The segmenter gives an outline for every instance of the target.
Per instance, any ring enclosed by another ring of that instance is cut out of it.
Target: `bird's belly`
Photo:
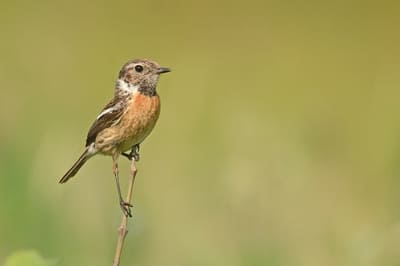
[[[150,133],[154,127],[156,121],[153,121],[149,120],[145,121],[141,120],[143,121],[134,121],[136,122],[135,126],[128,127],[124,129],[125,133],[124,136],[118,146],[118,151],[123,152],[129,150],[130,150],[133,145],[140,144]]]
[[[128,106],[126,111],[118,124],[104,131],[102,140],[104,139],[103,148],[100,149],[103,154],[112,154],[116,152],[124,152],[131,149],[133,145],[139,144],[150,134],[158,119],[160,111],[160,101],[158,96],[146,96],[139,93],[132,98],[131,102]]]

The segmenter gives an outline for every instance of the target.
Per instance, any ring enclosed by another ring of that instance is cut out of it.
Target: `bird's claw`
[[[120,206],[124,215],[127,217],[132,217],[131,207],[133,207],[133,205],[129,203],[122,200],[120,202]]]
[[[135,161],[139,161],[140,159],[140,157],[139,152],[138,154],[137,152],[133,154],[132,157]]]
[[[140,160],[140,156],[139,154],[140,146],[138,145],[134,145],[136,146],[133,146],[131,151],[129,152],[131,153],[127,153],[123,152],[122,155],[126,157],[130,160],[135,159],[133,160],[138,161]]]

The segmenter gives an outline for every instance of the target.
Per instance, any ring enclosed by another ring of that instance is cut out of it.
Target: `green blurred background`
[[[35,249],[44,257],[56,259],[59,265],[111,265],[121,216],[109,158],[100,156],[92,159],[70,183],[59,185],[58,180],[82,152],[87,131],[93,120],[113,94],[113,85],[120,67],[129,59],[140,57],[151,58],[174,71],[161,77],[158,88],[163,104],[160,120],[151,136],[143,143],[134,195],[135,206],[121,265],[203,265],[282,265],[289,266],[352,265],[400,265],[400,105],[400,33],[399,4],[394,1],[195,1],[1,1],[0,10],[0,265],[9,254],[18,250]],[[129,163],[124,160],[121,164],[121,177],[125,186],[129,175]]]

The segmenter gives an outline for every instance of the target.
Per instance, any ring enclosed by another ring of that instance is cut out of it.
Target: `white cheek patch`
[[[138,85],[133,85],[126,82],[124,80],[118,79],[116,83],[116,87],[122,90],[130,93],[134,93],[138,91],[139,87]]]

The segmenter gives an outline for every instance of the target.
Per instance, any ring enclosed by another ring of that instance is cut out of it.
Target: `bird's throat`
[[[147,86],[143,86],[142,88],[142,86],[138,88],[138,91],[142,94],[146,96],[150,96],[150,97],[158,95],[157,94],[156,89],[155,87]]]

